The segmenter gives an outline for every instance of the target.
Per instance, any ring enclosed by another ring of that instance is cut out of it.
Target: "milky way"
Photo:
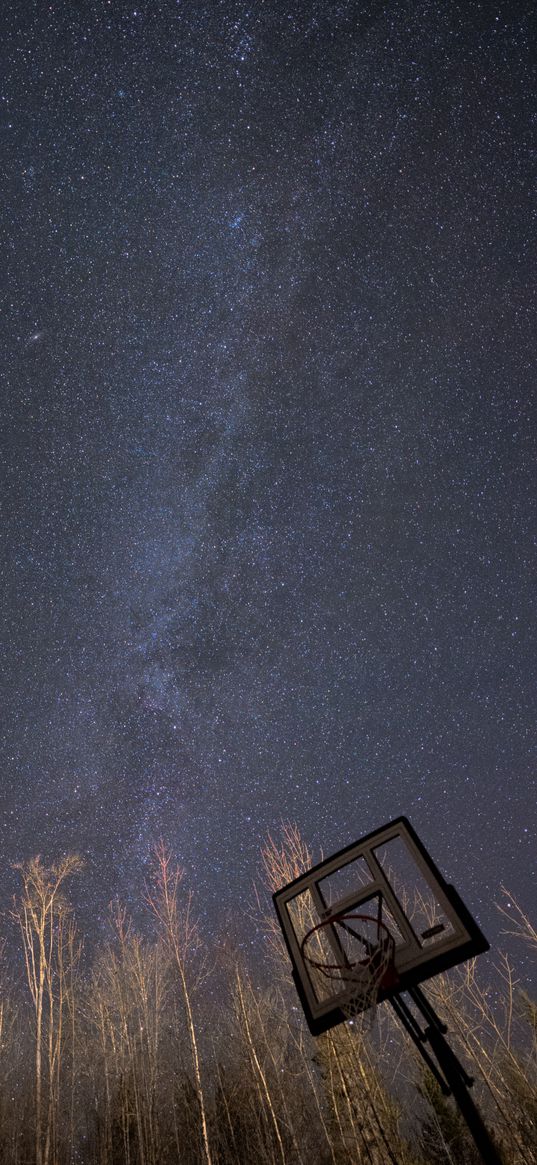
[[[405,812],[487,929],[502,881],[528,906],[535,872],[535,699],[536,435],[532,335],[535,258],[530,160],[537,117],[533,5],[223,2],[44,5],[13,3],[3,47],[2,140],[7,161],[3,311],[7,639],[2,778],[4,863],[39,851],[50,857],[76,848],[85,856],[88,917],[97,919],[114,893],[136,900],[151,844],[162,834],[171,842],[209,920],[247,906],[261,842],[289,818],[326,854]]]

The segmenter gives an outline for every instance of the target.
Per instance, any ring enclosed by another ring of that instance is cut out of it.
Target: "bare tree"
[[[208,1107],[203,1084],[200,1051],[194,1009],[194,1000],[196,992],[205,976],[204,952],[193,910],[193,898],[191,892],[184,893],[182,886],[185,873],[173,860],[169,850],[162,841],[155,849],[153,879],[147,891],[147,902],[157,922],[161,939],[172,963],[180,989],[180,995],[184,1010],[191,1054],[195,1092],[199,1109],[202,1149],[206,1165],[213,1165],[209,1137]]]
[[[228,939],[219,945],[211,980],[207,976],[208,952],[202,943],[182,873],[164,844],[155,850],[153,878],[145,897],[158,928],[149,936],[135,930],[122,906],[113,908],[111,938],[99,949],[86,977],[79,970],[79,945],[66,893],[69,878],[82,867],[76,855],[48,867],[37,857],[19,866],[22,890],[11,911],[21,933],[28,1000],[25,1007],[12,986],[0,977],[0,1160],[8,1165],[64,1165],[75,1160],[87,1165],[261,1165],[415,1165],[470,1162],[472,1152],[461,1119],[413,1060],[414,1044],[407,1044],[388,1008],[381,1007],[374,1032],[356,1016],[314,1040],[304,1024],[276,920],[258,893],[258,921],[267,935],[271,980],[269,987]],[[507,1165],[537,1165],[537,1006],[520,984],[511,961],[500,955],[493,988],[481,983],[475,961],[431,980],[426,990],[450,1029],[450,1040],[475,1079],[477,1092]],[[265,891],[276,890],[312,865],[312,857],[295,826],[284,826],[280,840],[269,839],[262,856]],[[525,953],[536,948],[535,929],[510,895],[501,907],[511,938],[523,940]],[[295,905],[302,934],[315,922],[307,895]],[[412,1144],[403,1133],[401,1096],[407,1121],[414,1115],[418,1132]]]
[[[58,1158],[58,1118],[65,1033],[64,1029],[72,988],[72,971],[78,956],[74,927],[64,890],[66,881],[83,867],[78,855],[69,855],[56,865],[45,867],[38,856],[19,866],[22,882],[22,896],[15,904],[13,914],[21,930],[27,979],[33,1006],[35,1023],[34,1062],[35,1102],[35,1165],[47,1165]]]
[[[166,992],[165,971],[160,945],[145,941],[132,927],[123,907],[115,906],[112,911],[113,936],[96,961],[87,995],[86,1010],[87,1027],[93,1050],[91,1069],[98,1158],[103,1165],[114,1157],[118,1138],[126,1161],[135,1160],[141,1165],[154,1165],[161,1160],[161,1150],[158,1111],[160,1049]]]

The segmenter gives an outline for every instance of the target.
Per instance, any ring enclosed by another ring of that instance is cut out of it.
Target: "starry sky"
[[[499,927],[492,904],[504,882],[529,910],[535,886],[537,434],[533,358],[535,231],[533,192],[537,114],[534,4],[326,0],[154,0],[17,1],[8,7],[1,72],[4,233],[1,329],[4,450],[4,669],[1,827],[5,893],[11,886],[8,863],[40,851],[48,859],[76,848],[87,860],[82,906],[93,926],[115,893],[135,902],[153,841],[162,835],[173,845],[208,923],[247,909],[261,844],[282,820],[294,820],[317,853],[334,851],[404,812],[493,938]]]

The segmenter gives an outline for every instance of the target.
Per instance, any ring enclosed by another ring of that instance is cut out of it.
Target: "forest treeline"
[[[364,1023],[344,1024],[315,1040],[308,1033],[289,974],[289,966],[269,905],[268,891],[278,888],[312,864],[312,857],[295,827],[287,826],[278,840],[269,840],[262,854],[263,883],[253,907],[256,931],[263,930],[271,978],[261,983],[258,970],[230,940],[213,949],[204,940],[196,919],[196,903],[172,854],[163,844],[156,847],[144,901],[148,922],[140,934],[120,904],[111,910],[110,936],[87,967],[69,898],[73,879],[84,876],[82,862],[74,855],[48,867],[38,857],[19,865],[20,888],[10,916],[20,935],[21,975],[16,983],[5,974],[0,1002],[0,1163],[6,1165],[352,1165],[472,1165],[480,1160],[451,1099],[443,1095],[386,1005],[379,1007],[374,1027]],[[484,984],[474,962],[428,982],[427,991],[450,1030],[450,1040],[475,1081],[474,1094],[506,1165],[537,1165],[537,1006],[519,985],[508,957],[499,955],[493,988]],[[527,956],[537,951],[537,932],[512,899],[505,909],[509,932],[525,944]]]

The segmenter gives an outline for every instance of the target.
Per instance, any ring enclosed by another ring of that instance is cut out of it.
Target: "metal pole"
[[[471,1096],[461,1070],[462,1066],[441,1032],[434,1025],[430,1025],[425,1032],[428,1041],[443,1072],[450,1089],[485,1165],[503,1165],[502,1159],[482,1118]]]
[[[482,1118],[468,1090],[473,1082],[445,1038],[446,1026],[440,1019],[420,987],[410,989],[409,994],[414,1004],[427,1024],[426,1029],[421,1028],[416,1018],[400,995],[393,996],[390,1002],[398,1018],[410,1036],[428,1067],[432,1072],[445,1095],[452,1094],[485,1165],[503,1165],[502,1159]],[[428,1043],[436,1059],[436,1066],[423,1044]]]

